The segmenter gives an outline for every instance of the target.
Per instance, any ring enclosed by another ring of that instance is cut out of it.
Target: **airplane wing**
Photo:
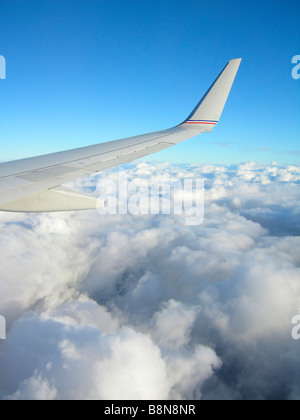
[[[97,198],[62,187],[64,183],[109,169],[168,148],[203,132],[210,132],[219,120],[240,64],[241,58],[229,61],[218,77],[190,115],[184,122],[172,128],[147,134],[67,151],[0,164],[0,211],[23,212],[48,212],[95,209],[97,204]]]

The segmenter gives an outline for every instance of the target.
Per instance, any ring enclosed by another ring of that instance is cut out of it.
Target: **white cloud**
[[[189,335],[197,314],[197,309],[192,306],[187,306],[175,300],[171,300],[164,304],[161,310],[154,315],[153,320],[153,335],[156,341],[165,346],[170,346],[175,348],[179,348],[189,343]]]
[[[0,397],[17,399],[62,399],[217,398],[298,398],[299,394],[300,365],[299,343],[291,339],[291,318],[300,312],[300,189],[300,166],[243,164],[238,167],[211,166],[197,167],[143,164],[128,166],[129,179],[136,177],[170,180],[203,176],[206,180],[206,215],[202,226],[185,227],[185,216],[100,216],[95,212],[43,215],[0,214],[0,221],[0,314],[6,316],[8,327],[7,340],[0,343]],[[85,190],[96,190],[97,177],[76,181],[76,187]],[[117,179],[116,170],[98,176]]]

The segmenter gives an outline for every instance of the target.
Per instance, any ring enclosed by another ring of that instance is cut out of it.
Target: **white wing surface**
[[[219,120],[240,64],[241,58],[229,61],[218,77],[190,115],[183,123],[172,128],[147,134],[67,151],[0,164],[0,211],[25,212],[45,212],[95,209],[97,201],[94,197],[61,187],[64,183],[108,169],[123,164],[168,148],[201,133],[211,131]]]

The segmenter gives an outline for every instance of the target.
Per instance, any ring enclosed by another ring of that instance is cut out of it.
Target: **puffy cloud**
[[[106,399],[265,398],[299,399],[300,366],[299,343],[291,338],[291,318],[300,312],[300,189],[300,167],[249,163],[238,166],[194,166],[143,163],[126,166],[129,179],[173,181],[179,178],[205,178],[205,222],[198,226],[185,226],[185,216],[162,216],[100,215],[94,212],[30,215],[0,214],[0,261],[0,314],[6,316],[8,327],[7,341],[0,341],[0,396],[4,399]],[[95,177],[77,181],[74,186],[82,190],[97,191],[102,178],[118,179],[118,172],[113,170]]]
[[[195,386],[201,384],[212,375],[213,368],[219,366],[220,362],[214,351],[200,346],[191,351],[176,347],[175,351],[165,351],[165,355],[153,340],[150,333],[142,333],[128,327],[122,328],[114,333],[104,333],[99,328],[91,327],[86,323],[80,326],[66,320],[67,323],[59,322],[53,317],[33,314],[29,318],[18,321],[12,329],[9,339],[1,354],[0,362],[2,367],[0,384],[3,391],[7,393],[18,387],[17,391],[4,398],[17,399],[55,399],[159,399],[191,397]]]

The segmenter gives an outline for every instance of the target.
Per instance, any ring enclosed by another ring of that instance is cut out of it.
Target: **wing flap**
[[[21,198],[21,199],[13,201],[4,205],[0,206],[0,211],[19,212],[49,212],[70,211],[89,210],[97,208],[97,200],[95,197],[73,191],[72,189],[62,188],[47,190]]]
[[[172,144],[163,142],[153,146],[145,147],[139,150],[130,151],[129,153],[123,154],[119,156],[115,156],[111,158],[92,165],[87,166],[85,169],[98,172],[126,163],[131,162],[138,159],[163,150],[172,146]]]

